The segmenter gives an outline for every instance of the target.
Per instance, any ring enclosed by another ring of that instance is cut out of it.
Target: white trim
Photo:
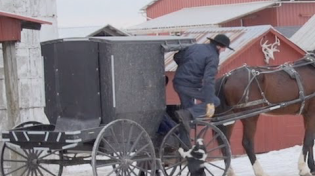
[[[47,142],[49,136],[49,132],[46,132],[45,138],[45,142]]]
[[[67,135],[72,135],[81,134],[81,131],[69,131],[64,133]]]
[[[76,147],[78,144],[76,143],[68,145],[62,147],[62,149],[67,149]]]
[[[75,143],[82,142],[82,139],[73,139],[69,140],[65,140],[66,143]]]
[[[45,147],[33,147],[34,150],[43,150],[47,151],[51,148]]]
[[[115,84],[115,77],[114,62],[114,57],[115,56],[111,55],[111,68],[112,84],[113,98],[113,107],[116,107],[116,99]]]
[[[2,138],[2,141],[5,142],[10,142],[10,139],[8,138]]]
[[[30,131],[26,133],[29,133],[27,134],[38,135],[45,135],[45,132],[39,131]]]
[[[61,132],[60,131],[57,137],[56,141],[59,142],[61,136]]]
[[[15,139],[15,141],[18,141],[18,139],[14,131],[12,131],[12,133]]]
[[[23,133],[27,141],[31,141],[30,140],[26,132],[24,131]]]
[[[2,134],[9,134],[9,131],[2,131]]]

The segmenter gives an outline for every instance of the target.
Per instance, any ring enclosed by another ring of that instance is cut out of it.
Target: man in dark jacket
[[[230,39],[224,34],[219,34],[213,38],[207,38],[210,40],[210,44],[196,44],[188,47],[180,51],[174,55],[174,60],[178,65],[173,82],[174,89],[178,93],[181,103],[182,109],[175,112],[176,118],[180,121],[187,132],[189,134],[190,129],[189,122],[192,119],[205,117],[210,118],[213,116],[215,109],[220,103],[219,98],[215,96],[215,77],[218,71],[219,59],[219,54],[227,48],[234,50],[229,47],[230,43]],[[199,100],[202,102],[195,105],[195,100]]]

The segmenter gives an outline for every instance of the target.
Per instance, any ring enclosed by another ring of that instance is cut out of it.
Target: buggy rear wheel
[[[4,143],[1,154],[1,172],[2,176],[22,176],[20,175],[27,176],[36,176],[34,175],[43,176],[41,175],[50,176],[61,176],[63,171],[63,166],[59,163],[62,159],[62,154],[57,151],[48,152],[48,151],[29,149],[22,149],[18,146],[8,143]]]
[[[102,175],[111,176],[109,175],[128,176],[137,176],[142,174],[148,176],[154,176],[156,168],[156,160],[154,147],[150,137],[144,129],[140,125],[133,121],[126,119],[120,119],[112,122],[106,125],[101,131],[98,135],[93,147],[92,156],[92,167],[94,176]]]
[[[202,138],[205,146],[206,146],[207,156],[205,164],[205,171],[206,175],[225,176],[230,166],[231,158],[231,152],[229,143],[224,134],[216,127],[210,123],[199,121],[193,121],[192,126],[193,127],[190,133],[191,142],[193,146],[198,138]],[[171,130],[169,132],[164,138],[160,148],[160,155],[165,172],[167,176],[190,175],[187,167],[187,163],[186,159],[181,157],[178,151],[179,148],[182,148],[187,151],[189,149],[181,139],[179,131],[180,125],[177,125]]]
[[[38,175],[57,176],[61,176],[63,171],[63,166],[59,163],[63,158],[62,152],[54,151],[46,151],[30,149],[21,149],[19,146],[5,142],[3,145],[1,152],[1,172],[2,176],[9,176],[7,175],[18,176],[22,175],[29,176]],[[42,124],[41,122],[33,121],[29,121],[20,124],[14,127],[14,129],[20,128],[29,127]]]

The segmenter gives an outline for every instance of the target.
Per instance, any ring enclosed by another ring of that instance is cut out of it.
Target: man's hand
[[[206,117],[210,118],[214,115],[215,109],[215,108],[214,104],[210,103],[206,105]]]

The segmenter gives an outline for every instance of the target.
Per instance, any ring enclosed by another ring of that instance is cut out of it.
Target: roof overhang
[[[135,34],[142,33],[150,31],[153,32],[178,31],[178,29],[186,28],[207,27],[212,27],[219,26],[224,23],[237,19],[242,17],[262,10],[275,5],[278,2],[272,1],[263,1],[259,2],[243,3],[222,5],[206,6],[189,8],[185,8],[169,14],[156,18],[135,26],[129,28],[127,31]]]
[[[18,20],[21,21],[21,26],[22,30],[23,28],[36,30],[40,30],[42,24],[47,24],[51,25],[52,23],[50,22],[41,20],[26,16],[24,16],[12,13],[3,11],[0,11],[0,17],[5,17]]]
[[[315,21],[315,15],[313,15],[297,32],[289,39],[292,41],[302,48],[307,51],[314,51],[315,49],[315,35],[314,31]]]
[[[126,33],[121,30],[120,30],[116,28],[111,25],[107,24],[109,25],[106,25],[88,35],[87,37],[100,36],[128,36],[130,35]]]

